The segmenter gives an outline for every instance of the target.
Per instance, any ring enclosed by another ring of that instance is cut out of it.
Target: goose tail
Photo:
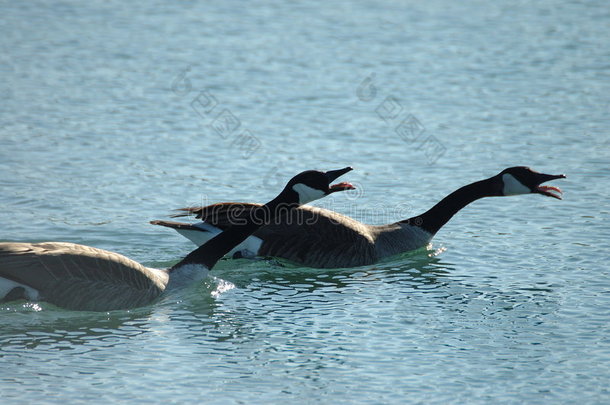
[[[184,223],[172,221],[158,220],[150,221],[151,224],[172,228],[184,237],[188,239],[196,245],[201,246],[217,235],[220,234],[223,230],[206,222],[190,223]],[[232,249],[226,256],[240,258],[251,258],[256,256],[262,244],[262,240],[254,236],[250,236],[243,242]]]

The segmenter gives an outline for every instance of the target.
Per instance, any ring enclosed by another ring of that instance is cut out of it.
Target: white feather
[[[201,246],[218,234],[222,232],[220,229],[204,222],[201,222],[194,225],[202,231],[175,228],[175,230],[183,236],[192,241],[196,245]],[[259,237],[251,236],[244,241],[232,249],[226,256],[232,257],[237,251],[240,251],[243,257],[252,257],[256,256],[263,242]]]
[[[201,264],[186,264],[173,270],[166,290],[181,288],[198,282],[206,278],[210,270],[205,266]]]
[[[24,288],[25,292],[25,295],[28,300],[39,300],[39,292],[36,290],[30,287],[5,278],[0,277],[0,299],[4,298],[9,292],[15,288],[20,287]]]
[[[302,205],[321,198],[325,196],[324,191],[317,189],[312,188],[302,183],[299,183],[292,186],[292,188],[299,196],[299,203]]]
[[[526,186],[516,179],[513,175],[507,173],[502,176],[502,178],[504,185],[503,189],[503,193],[505,196],[525,194],[531,193],[531,190]]]

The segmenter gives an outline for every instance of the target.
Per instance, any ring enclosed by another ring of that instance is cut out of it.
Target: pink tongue
[[[339,189],[344,190],[342,189],[348,190],[352,190],[356,188],[351,184],[347,182],[342,182],[331,186],[330,189]]]
[[[550,186],[539,186],[537,187],[539,191],[547,193],[548,196],[551,196],[557,199],[562,199],[561,194],[562,196],[562,191],[558,187]],[[553,191],[559,194],[554,194],[550,192]]]
[[[545,191],[549,191],[550,190],[555,191],[559,193],[562,193],[561,189],[557,188],[559,187],[549,186],[539,186],[538,188],[541,190]]]

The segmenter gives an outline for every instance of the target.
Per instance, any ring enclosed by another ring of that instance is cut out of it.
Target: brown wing
[[[256,208],[261,206],[261,204],[251,203],[245,203],[228,202],[224,203],[219,203],[203,207],[190,207],[178,209],[179,213],[171,216],[176,217],[195,216],[196,218],[209,223],[223,230],[236,223],[251,217],[252,211]]]
[[[350,218],[329,210],[308,206],[302,206],[285,215],[275,218],[271,224],[262,227],[253,235],[262,239],[263,243],[258,253],[262,256],[280,257],[309,267],[328,268],[359,266],[374,263],[377,259],[373,240],[367,226]],[[251,211],[261,205],[248,203],[220,203],[204,207],[197,207],[181,209],[186,213],[175,216],[194,215],[198,218],[221,229],[225,229],[236,221],[243,220],[251,215]]]
[[[168,280],[168,275],[161,271],[155,272],[130,259],[117,253],[78,244],[57,242],[43,243],[0,243],[0,276],[30,287],[38,291],[41,299],[68,309],[103,311],[130,308],[145,305],[152,301],[164,290]]]

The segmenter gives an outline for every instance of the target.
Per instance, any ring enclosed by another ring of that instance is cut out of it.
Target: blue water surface
[[[538,195],[482,199],[465,208],[440,231],[429,249],[363,268],[327,270],[283,267],[274,262],[223,261],[208,279],[145,308],[107,313],[69,312],[45,303],[21,302],[0,305],[0,393],[3,403],[271,403],[354,404],[455,403],[602,404],[610,402],[610,268],[608,264],[610,171],[610,9],[605,1],[403,1],[136,2],[70,1],[0,2],[0,241],[71,241],[119,252],[152,267],[168,267],[194,247],[174,232],[147,224],[150,220],[167,218],[173,208],[224,201],[268,201],[297,172],[307,169],[327,170],[352,165],[357,169],[345,177],[359,188],[315,203],[370,223],[387,223],[421,213],[454,189],[519,164],[549,173],[567,173],[568,179],[553,183],[564,190],[563,202]]]

